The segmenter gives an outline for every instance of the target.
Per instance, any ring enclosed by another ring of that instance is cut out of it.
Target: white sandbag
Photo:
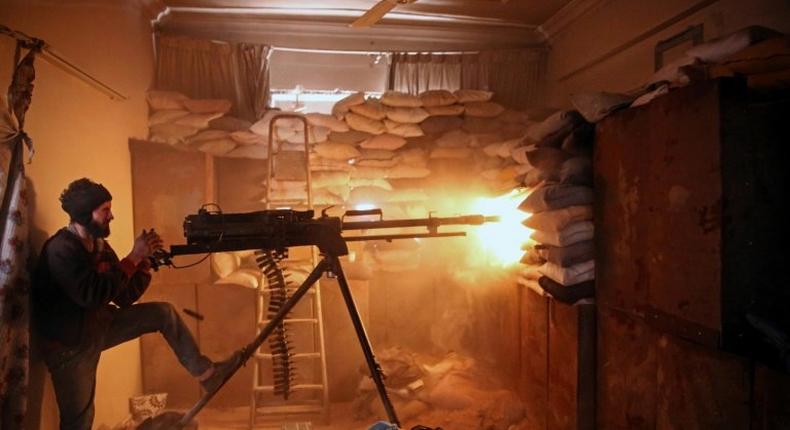
[[[592,206],[588,205],[582,206],[571,206],[555,210],[546,211],[534,214],[523,221],[524,225],[531,229],[545,231],[553,231],[558,232],[570,224],[579,221],[587,221],[593,219],[593,211]]]
[[[223,113],[191,113],[187,115],[177,119],[172,123],[194,127],[200,129],[204,129],[209,127],[209,122],[214,119],[219,118]]]
[[[427,111],[421,108],[395,107],[390,107],[386,109],[386,117],[393,121],[403,123],[416,124],[421,122],[430,116]]]
[[[495,142],[497,143],[492,143],[487,145],[483,147],[483,150],[484,154],[490,157],[498,157],[499,149],[503,144],[505,142]]]
[[[310,125],[315,126],[326,127],[335,132],[344,132],[349,130],[348,124],[332,115],[319,113],[308,113],[304,115]]]
[[[155,125],[173,122],[178,119],[183,117],[189,114],[190,112],[186,110],[170,109],[166,110],[153,111],[149,117],[148,122],[149,127]]]
[[[232,139],[240,145],[248,146],[251,145],[268,145],[268,141],[261,136],[250,131],[238,131],[230,133],[230,138]],[[275,150],[277,147],[275,144],[274,146]]]
[[[512,158],[512,150],[517,146],[521,145],[522,141],[521,139],[512,139],[502,143],[498,148],[497,152],[497,156],[501,158]]]
[[[369,149],[396,150],[408,143],[404,137],[389,133],[385,133],[373,137],[367,140],[363,141],[360,145],[361,148]]]
[[[341,197],[326,190],[318,190],[312,194],[313,204],[325,206],[326,205],[340,205],[344,204],[344,200]]]
[[[189,98],[182,102],[186,109],[193,113],[218,113],[225,114],[230,111],[232,105],[230,101],[225,99],[193,99]]]
[[[352,179],[379,179],[386,178],[389,176],[390,168],[368,167],[361,166],[353,168],[350,173]]]
[[[695,66],[701,64],[700,60],[687,55],[683,55],[673,60],[654,73],[647,83],[651,84],[659,82],[667,82],[673,85],[687,85],[691,80],[686,68]]]
[[[594,236],[594,224],[590,221],[578,221],[570,223],[559,230],[535,230],[529,237],[537,243],[559,247],[569,246],[584,241],[592,240]]]
[[[314,188],[330,187],[340,185],[346,185],[349,183],[350,175],[348,171],[318,171],[311,174],[311,181]]]
[[[452,104],[454,105],[442,106],[428,106],[424,107],[425,111],[431,116],[458,116],[464,114],[464,105],[458,104]]]
[[[257,289],[261,280],[261,274],[259,270],[253,269],[243,268],[235,271],[215,281],[214,285],[237,285],[253,289]]]
[[[333,160],[349,160],[359,156],[360,152],[351,144],[329,141],[325,141],[315,145],[313,149],[321,157]]]
[[[405,137],[416,137],[421,136],[424,134],[422,130],[418,124],[407,124],[395,122],[388,119],[384,119],[384,124],[386,128],[386,132],[400,136]]]
[[[433,149],[430,154],[430,159],[463,159],[468,158],[472,155],[472,150],[468,148],[445,148],[439,147]]]
[[[267,146],[263,145],[242,145],[235,148],[223,155],[224,157],[256,159],[263,160],[268,158],[268,150]]]
[[[221,130],[213,130],[209,129],[201,131],[194,135],[187,138],[187,143],[191,145],[191,144],[204,141],[220,139],[227,138],[231,137],[229,132]]]
[[[317,191],[324,190],[333,195],[338,196],[341,200],[345,201],[349,199],[351,187],[347,184],[337,185],[329,186],[321,188],[314,190],[314,194]]]
[[[568,267],[562,267],[552,263],[547,262],[538,268],[539,272],[558,283],[565,286],[570,286],[595,279],[595,264],[594,259]]]
[[[669,84],[664,84],[657,87],[657,88],[644,94],[643,94],[633,101],[630,106],[632,108],[648,104],[653,100],[669,92]]]
[[[458,99],[454,94],[446,90],[427,90],[420,94],[419,96],[424,107],[441,107],[456,104]]]
[[[428,154],[424,149],[420,148],[411,148],[406,150],[400,151],[396,157],[402,165],[407,165],[415,167],[425,167],[427,163],[428,158]]]
[[[385,179],[377,178],[370,179],[362,178],[350,178],[349,185],[352,189],[358,187],[377,187],[386,190],[390,191],[393,189],[391,183]]]
[[[350,107],[356,105],[364,103],[365,101],[364,92],[358,92],[347,96],[335,103],[332,109],[332,115],[340,119],[349,111]]]
[[[528,165],[533,168],[529,163],[527,156],[527,153],[536,149],[534,144],[529,144],[525,145],[518,145],[511,149],[511,157],[518,163],[522,165]]]
[[[333,131],[329,133],[328,140],[342,143],[357,144],[364,141],[369,139],[375,135],[360,131],[354,130],[350,130],[345,132],[337,132]]]
[[[226,277],[239,268],[240,264],[240,258],[234,252],[213,252],[210,257],[211,263],[211,267],[214,274],[220,278]]]
[[[491,118],[496,117],[506,110],[502,105],[492,102],[469,102],[464,104],[464,112],[465,116]]]
[[[306,192],[307,185],[306,181],[300,180],[281,180],[273,179],[271,189],[274,190],[297,190],[300,192]],[[264,180],[263,185],[266,186],[266,182]]]
[[[376,167],[387,168],[392,167],[398,164],[398,161],[394,159],[379,160],[373,159],[363,159],[355,162],[355,166],[366,167]]]
[[[184,110],[185,108],[183,102],[189,98],[181,93],[173,91],[167,91],[151,90],[146,93],[146,98],[151,109],[155,111],[162,110]]]
[[[431,172],[429,169],[420,167],[412,166],[403,164],[399,164],[394,167],[390,168],[386,177],[390,179],[422,178],[429,176]]]
[[[463,89],[459,89],[454,92],[454,94],[457,98],[459,103],[480,102],[486,102],[490,100],[493,96],[493,92],[481,90]]]
[[[592,189],[588,187],[566,184],[559,184],[541,187],[529,194],[526,198],[519,206],[520,210],[530,213],[537,213],[549,210],[562,208],[570,206],[587,205],[591,205],[594,200],[594,194]]]
[[[275,138],[284,140],[296,133],[296,130],[304,130],[304,123],[299,119],[291,117],[281,117],[276,119],[275,124]],[[270,122],[278,116],[284,114],[301,116],[301,114],[290,112],[286,112],[274,109],[266,111],[261,119],[257,121],[250,127],[250,131],[265,137],[269,135]]]
[[[345,120],[351,129],[368,133],[375,135],[381,134],[386,131],[384,124],[380,121],[371,119],[361,115],[349,112],[351,113],[346,113]]]
[[[208,153],[217,156],[222,156],[227,154],[239,145],[235,141],[229,138],[219,139],[203,141],[198,144],[198,149],[202,152]]]
[[[570,132],[572,128],[578,121],[576,112],[571,111],[558,111],[541,122],[534,126],[530,127],[527,131],[526,137],[533,142],[540,142],[550,136],[563,130]]]
[[[166,123],[153,126],[150,129],[150,141],[159,142],[175,145],[184,141],[189,137],[198,133],[198,128],[190,126],[171,123]]]
[[[504,139],[502,135],[498,133],[477,133],[469,135],[471,140],[468,146],[475,147],[483,147],[490,144],[495,143],[500,143],[504,141],[510,139]]]
[[[633,101],[633,97],[623,94],[604,92],[590,92],[586,93],[578,93],[570,95],[570,100],[573,105],[586,120],[591,123],[596,123],[618,109],[627,106]]]
[[[462,126],[463,130],[469,133],[493,133],[498,132],[503,129],[503,123],[494,118],[490,118],[466,116]]]
[[[382,149],[370,149],[364,148],[360,150],[360,155],[355,160],[390,160],[395,158],[396,153],[393,151]]]
[[[393,107],[422,107],[422,100],[417,96],[395,91],[386,91],[382,94],[381,101],[382,104]]]
[[[706,63],[717,63],[738,52],[746,48],[763,40],[773,37],[781,36],[781,33],[771,29],[759,26],[752,26],[738,30],[732,33],[689,48],[686,52],[687,56],[695,58]]]
[[[462,130],[454,130],[444,133],[443,135],[436,139],[435,143],[438,147],[443,148],[464,148],[469,146],[471,142],[471,138],[470,135]]]
[[[353,166],[349,164],[347,160],[337,160],[325,158],[315,153],[310,153],[310,167],[311,171],[333,171],[338,170],[345,171],[349,171],[353,170]]]
[[[214,119],[209,122],[209,128],[213,129],[229,131],[229,132],[250,130],[248,129],[252,126],[252,122],[239,118],[225,115],[221,117]]]
[[[375,99],[370,99],[363,103],[356,105],[350,106],[350,112],[361,115],[367,118],[375,120],[383,120],[387,115],[387,108]]]

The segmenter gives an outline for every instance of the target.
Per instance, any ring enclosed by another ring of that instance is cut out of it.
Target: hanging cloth
[[[33,81],[35,77],[34,58],[44,44],[38,40],[28,41],[18,41],[14,61],[14,71],[7,95],[0,106],[0,187],[2,198],[0,212],[0,428],[10,430],[22,429],[27,406],[27,395],[29,364],[30,282],[26,265],[29,251],[28,232],[28,206],[23,158],[24,146],[27,146],[32,158],[32,141],[24,131],[25,115],[32,99]],[[29,50],[20,62],[19,58],[23,49]]]

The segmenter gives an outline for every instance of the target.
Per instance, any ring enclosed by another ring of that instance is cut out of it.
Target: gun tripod
[[[252,357],[261,344],[267,339],[286,316],[325,272],[331,272],[336,276],[340,289],[366,360],[369,369],[379,395],[388,416],[388,421],[399,427],[400,423],[385,387],[380,366],[377,362],[370,343],[360,317],[349,286],[338,257],[331,254],[322,254],[322,258],[313,269],[305,280],[266,325],[252,342],[241,349],[242,358],[236,366],[232,368],[220,385],[212,391],[206,393],[198,401],[172,428],[179,429],[185,427],[203,408],[233,374]]]

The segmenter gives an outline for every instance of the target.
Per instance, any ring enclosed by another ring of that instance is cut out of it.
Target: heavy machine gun
[[[310,245],[317,247],[322,257],[303,283],[287,298],[252,342],[242,348],[242,359],[215,390],[208,392],[184,415],[161,425],[150,423],[139,427],[149,429],[184,428],[224,384],[255,352],[266,339],[274,332],[291,310],[324,273],[331,273],[336,277],[372,377],[390,422],[399,426],[400,424],[384,385],[381,369],[375,358],[338,257],[349,254],[347,242],[356,241],[465,236],[465,231],[439,232],[441,225],[479,225],[500,220],[495,216],[473,215],[411,219],[384,220],[380,209],[346,211],[342,217],[327,216],[326,209],[315,219],[313,210],[270,210],[242,213],[225,213],[207,210],[205,206],[196,213],[185,217],[183,228],[187,244],[170,246],[170,251],[157,251],[151,259],[154,269],[166,265],[175,267],[171,261],[174,256],[244,250],[259,250],[268,255],[286,256],[289,247]],[[366,234],[369,230],[423,228],[421,232]],[[355,236],[344,236],[343,231],[363,231]],[[362,216],[378,218],[373,220],[347,220]]]

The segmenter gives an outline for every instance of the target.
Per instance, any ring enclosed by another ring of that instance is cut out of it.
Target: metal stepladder
[[[300,312],[307,315],[287,316],[274,334],[275,341],[270,342],[268,347],[259,347],[254,356],[252,389],[249,418],[249,429],[254,428],[259,415],[265,418],[290,417],[295,418],[319,415],[324,421],[328,416],[329,398],[320,287],[318,281],[309,293],[308,307]],[[283,113],[274,116],[269,123],[268,150],[268,164],[265,197],[265,209],[302,206],[313,210],[309,139],[310,130],[304,115]],[[275,156],[279,151],[274,144],[276,133],[275,122],[284,120],[298,120],[303,126],[304,133],[305,199],[273,199],[272,187],[277,178]],[[256,332],[264,328],[277,308],[300,285],[287,283],[280,270],[274,270],[282,264],[287,265],[294,263],[283,256],[265,252],[257,258],[262,271],[268,282],[260,282],[256,294]],[[295,376],[291,371],[291,365],[311,368],[310,380],[305,382],[306,373]],[[319,262],[318,249],[312,246],[305,262],[313,267]],[[288,345],[285,334],[286,330],[301,335],[298,345]]]

